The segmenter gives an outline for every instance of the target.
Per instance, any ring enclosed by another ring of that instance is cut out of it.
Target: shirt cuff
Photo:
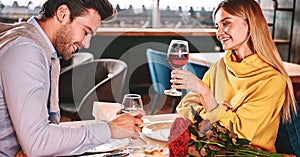
[[[103,122],[98,122],[100,123],[95,123],[87,125],[86,126],[90,134],[89,135],[89,136],[94,143],[102,144],[107,143],[111,140],[111,134],[110,129],[107,123]]]

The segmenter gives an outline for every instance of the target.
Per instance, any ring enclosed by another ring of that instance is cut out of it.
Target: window
[[[102,23],[102,27],[121,27],[156,28],[202,28],[213,28],[214,24],[212,18],[212,12],[214,8],[221,0],[190,0],[182,2],[171,0],[142,0],[138,1],[134,0],[111,0],[111,3],[116,6],[118,11],[118,15],[113,21],[103,24]]]
[[[109,0],[115,6],[118,11],[118,16],[114,19],[108,22],[103,23],[101,27],[134,28],[213,28],[214,26],[212,19],[212,12],[214,8],[221,0],[190,0],[182,2],[171,0],[138,0],[140,1],[132,0]],[[9,0],[5,0],[5,2],[0,0],[0,22],[15,22],[27,20],[31,16],[37,15],[39,11],[41,6],[46,0],[19,0],[15,1]]]

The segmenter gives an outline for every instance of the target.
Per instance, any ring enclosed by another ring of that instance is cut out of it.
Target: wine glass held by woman
[[[270,35],[267,23],[259,4],[254,0],[223,0],[216,8],[213,13],[216,29],[216,37],[221,43],[225,51],[225,56],[218,61],[207,71],[202,80],[199,79],[190,72],[176,69],[171,72],[172,84],[172,88],[181,89],[187,89],[191,91],[181,101],[177,107],[177,112],[183,117],[192,118],[191,110],[191,106],[200,113],[201,117],[210,120],[212,124],[217,121],[222,125],[228,128],[230,122],[232,122],[234,131],[240,138],[245,138],[251,141],[251,144],[271,152],[276,152],[275,143],[281,117],[284,123],[290,121],[292,112],[296,112],[296,105],[291,81],[284,67],[278,51]]]
[[[172,40],[169,46],[167,54],[167,58],[168,62],[173,69],[177,69],[178,70],[188,62],[189,51],[188,42],[183,40]],[[165,90],[164,93],[171,96],[181,96],[182,94],[181,92],[176,90],[176,88],[172,88],[169,90]]]

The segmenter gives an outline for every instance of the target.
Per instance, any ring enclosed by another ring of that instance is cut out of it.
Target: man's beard
[[[59,56],[65,59],[65,60],[69,60],[71,57],[72,46],[70,45],[72,44],[71,39],[71,31],[70,24],[69,24],[62,26],[62,27],[58,32],[56,38],[56,46],[55,48]]]

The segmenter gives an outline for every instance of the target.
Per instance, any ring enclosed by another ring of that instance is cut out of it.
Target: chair
[[[147,60],[153,89],[154,89],[155,95],[151,109],[151,114],[154,114],[156,109],[158,106],[158,104],[161,108],[164,104],[164,102],[158,102],[159,96],[164,94],[164,90],[170,88],[170,82],[171,76],[170,78],[171,68],[166,59],[166,53],[158,51],[151,49],[147,49],[146,52]],[[173,97],[172,102],[172,112],[174,112],[173,109],[175,105],[176,101],[176,97]]]
[[[202,79],[204,75],[209,68],[208,66],[192,62],[189,62],[181,69],[186,70],[187,70],[191,72],[196,76],[201,79]]]
[[[127,70],[127,66],[125,62],[119,60],[113,59],[97,59],[92,61],[91,61],[74,66],[73,68],[61,74],[59,83],[60,85],[59,91],[60,97],[60,105],[61,115],[69,118],[72,120],[84,120],[93,119],[92,113],[93,101],[120,102],[122,99],[123,86]]]
[[[70,70],[68,69],[72,69],[75,66],[79,64],[93,60],[94,58],[93,54],[92,54],[88,52],[81,52],[73,54],[71,59],[67,61],[66,61],[63,59],[60,60],[61,68],[61,73],[65,73],[63,72]]]
[[[293,154],[297,156],[297,157],[300,156],[300,109],[300,102],[297,102],[298,108],[298,110],[297,115],[292,115],[292,122],[290,123],[286,123],[286,124],[281,122],[279,128],[277,137],[275,145],[277,150],[277,152],[287,154]]]
[[[170,88],[170,78],[171,68],[168,63],[166,57],[166,53],[155,50],[149,48],[149,49],[146,50],[146,54],[148,63],[149,70],[153,88],[156,93],[151,110],[151,114],[155,114],[154,113],[157,107],[157,105],[164,105],[162,104],[158,104],[158,101],[160,94],[164,94],[164,90]],[[201,79],[206,71],[208,70],[208,67],[203,65],[198,64],[189,62],[186,66],[183,67],[184,70],[188,70],[195,74],[195,75]],[[173,97],[172,102],[172,111],[170,112],[174,113],[176,109],[176,101],[177,97]],[[185,92],[183,91],[183,93],[187,93]]]

